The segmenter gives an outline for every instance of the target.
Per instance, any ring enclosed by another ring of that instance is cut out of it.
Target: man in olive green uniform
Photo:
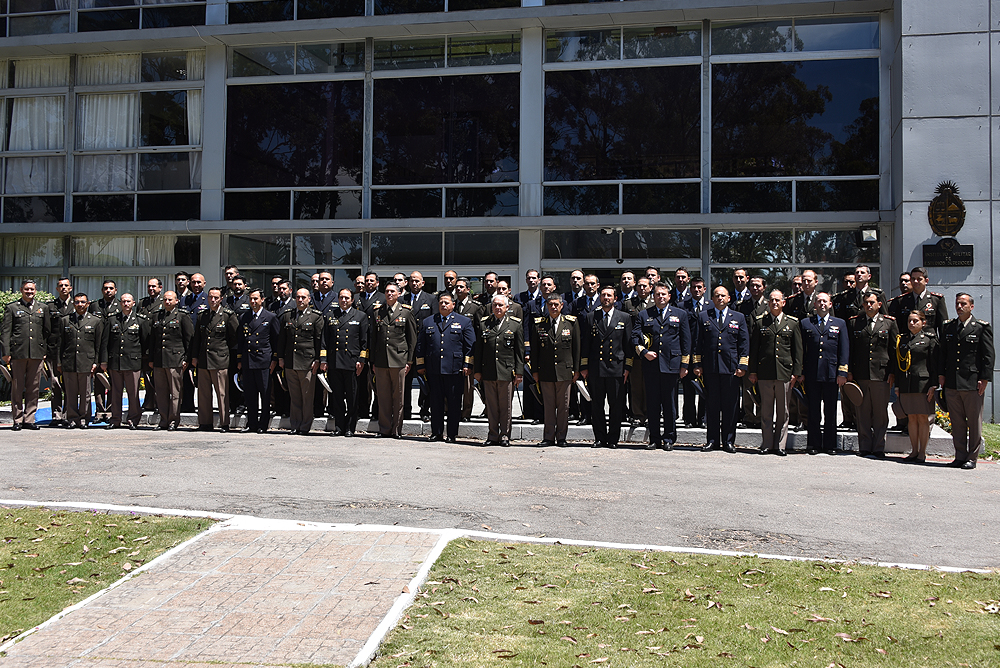
[[[524,349],[523,326],[520,319],[507,315],[509,307],[507,298],[502,295],[496,295],[491,302],[492,315],[480,318],[479,333],[474,354],[475,378],[483,386],[489,429],[486,445],[509,446],[512,422],[512,405],[514,388],[521,380],[521,371],[524,365]]]
[[[191,366],[197,369],[198,409],[199,431],[213,431],[213,409],[212,392],[214,388],[218,404],[220,432],[226,433],[230,428],[228,389],[230,380],[231,350],[238,345],[239,328],[237,316],[229,307],[222,305],[222,288],[211,288],[207,297],[209,308],[199,315],[196,322],[191,357]]]
[[[418,332],[416,320],[409,306],[399,303],[399,288],[391,283],[385,287],[385,303],[371,313],[371,331],[370,362],[375,380],[375,387],[378,397],[378,427],[380,435],[387,437],[400,438],[402,431],[404,398],[403,393],[409,390],[406,378],[415,361]]]
[[[9,364],[12,382],[11,398],[13,431],[18,431],[24,428],[36,430],[35,415],[37,408],[42,365],[48,351],[53,324],[49,307],[35,299],[36,285],[34,281],[24,280],[21,286],[21,298],[7,305],[0,328],[0,353],[4,364]]]
[[[473,298],[470,289],[470,280],[466,277],[459,277],[455,284],[456,295],[455,300],[455,313],[468,317],[472,322],[477,342],[481,337],[480,320],[489,314],[488,307],[482,305]],[[471,420],[474,404],[474,376],[465,376],[462,405],[462,422]]]
[[[175,292],[169,291],[164,294],[164,309],[155,313],[150,323],[149,365],[153,369],[154,383],[160,419],[156,429],[175,430],[179,424],[182,376],[188,365],[190,348],[194,335],[193,326],[190,315],[186,310],[178,306],[178,300]]]
[[[50,401],[51,413],[50,426],[65,426],[65,394],[63,390],[62,382],[56,369],[56,360],[50,360],[48,364],[43,364],[43,372],[51,376],[51,397]],[[63,277],[57,281],[57,293],[54,299],[48,303],[53,321],[74,312],[72,284],[69,278]]]
[[[277,346],[278,364],[284,371],[290,397],[290,435],[307,434],[312,426],[314,410],[314,381],[320,365],[326,358],[326,352],[322,346],[325,319],[322,314],[310,308],[310,290],[303,288],[296,292],[296,309],[285,312],[281,319],[281,329]]]
[[[91,395],[91,381],[100,361],[103,338],[104,319],[97,315],[87,312],[89,301],[85,293],[77,293],[74,297],[74,313],[60,318],[59,326],[53,336],[57,353],[57,369],[64,379],[67,405],[66,414],[67,428],[85,428],[90,421]]]
[[[858,455],[885,458],[886,433],[888,429],[888,406],[893,378],[889,361],[890,353],[895,354],[895,345],[899,332],[895,320],[890,316],[883,314],[884,306],[880,293],[869,291],[864,299],[865,314],[853,317],[848,323],[850,338],[850,358],[848,380],[858,384],[863,394],[862,402],[857,408]]]
[[[534,317],[530,335],[532,355],[531,359],[533,379],[540,384],[545,418],[542,446],[558,445],[565,447],[568,427],[570,388],[579,375],[581,358],[581,342],[579,326],[575,316],[562,314],[563,300],[559,293],[552,293],[546,300],[548,316]]]
[[[984,394],[993,372],[995,360],[995,347],[991,323],[973,318],[974,298],[967,293],[961,292],[956,295],[955,305],[957,317],[946,322],[942,328],[943,370],[945,375],[939,376],[939,387],[944,387],[952,428],[952,435],[956,456],[949,466],[968,470],[976,468],[977,459],[983,448],[982,425]]]
[[[786,454],[787,431],[789,420],[789,406],[793,387],[803,370],[803,343],[798,318],[782,312],[787,303],[781,290],[772,290],[768,298],[769,312],[757,315],[751,328],[750,356],[748,369],[750,382],[757,385],[761,401],[760,412],[762,431],[761,453],[771,453],[781,456]]]
[[[929,279],[926,269],[922,267],[915,267],[910,271],[911,291],[903,302],[902,306],[904,316],[912,310],[917,310],[923,312],[927,320],[923,330],[935,333],[940,339],[944,323],[949,319],[947,307],[944,296],[940,293],[933,292],[927,289]]]
[[[128,395],[127,425],[129,429],[136,429],[142,417],[142,407],[138,396],[142,362],[150,332],[150,321],[146,316],[139,314],[135,308],[134,296],[126,292],[120,299],[121,311],[105,321],[104,340],[102,347],[101,367],[110,377],[111,389],[109,400],[112,417],[106,429],[121,428],[123,414],[122,399],[123,391]]]
[[[100,316],[106,320],[120,311],[120,301],[117,295],[117,286],[115,280],[107,279],[102,286],[102,298],[89,304],[89,312]],[[106,422],[110,420],[110,412],[107,405],[107,392],[103,385],[98,384],[94,389],[94,397],[97,411],[94,417],[94,422]]]
[[[159,278],[150,278],[147,283],[147,296],[141,300],[138,308],[138,312],[143,315],[148,316],[157,311],[162,310],[163,304],[162,283]]]

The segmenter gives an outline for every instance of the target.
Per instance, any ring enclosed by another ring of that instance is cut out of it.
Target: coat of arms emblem
[[[964,202],[960,199],[958,186],[949,180],[939,184],[935,190],[936,196],[931,200],[928,210],[928,217],[930,226],[935,234],[942,237],[954,237],[962,228],[965,222],[966,212]]]

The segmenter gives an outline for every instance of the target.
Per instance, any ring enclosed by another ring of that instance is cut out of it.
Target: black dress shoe
[[[74,429],[78,428],[78,425],[75,423],[68,423],[65,428],[68,429]]]
[[[718,443],[710,440],[707,444],[702,447],[702,452],[708,452],[719,449]]]
[[[21,423],[13,423],[11,429],[13,431],[19,431],[23,428],[22,427]]]
[[[561,440],[556,441],[556,445],[559,447],[567,447],[568,445],[567,440],[563,439]]]
[[[344,430],[336,429],[330,433],[331,436],[344,436],[346,432]]]
[[[960,468],[964,470],[971,470],[976,468],[976,462],[974,459],[970,459],[962,464]]]
[[[555,446],[555,441],[551,440],[543,440],[539,443],[539,447],[551,447]]]
[[[197,429],[199,431],[211,432],[214,431],[214,427],[211,425],[200,424]]]
[[[240,433],[249,433],[257,431],[256,429],[248,426],[246,426],[240,429]]]
[[[500,445],[500,441],[496,440],[489,440],[489,439],[484,442],[484,446],[498,446]]]
[[[286,433],[286,435],[299,435],[300,433],[301,432],[297,429],[289,429]]]
[[[453,436],[449,436],[444,440],[448,443],[452,443],[453,444],[457,443],[457,437]]]
[[[428,442],[443,442],[445,437],[441,434],[436,434],[434,435],[433,435],[428,438]]]
[[[649,450],[654,450],[661,446],[661,442],[652,441],[645,445],[644,449]]]
[[[356,433],[352,430],[347,430],[343,435],[347,437],[354,437]]]
[[[171,423],[173,424],[168,425],[166,429],[167,431],[171,431],[172,432],[177,430],[177,424],[175,423]]]
[[[167,428],[163,426],[158,424],[153,429],[153,431],[161,431],[166,429]]]
[[[537,425],[542,424],[542,421],[538,419],[533,419],[531,423],[533,425]]]
[[[672,440],[666,439],[661,443],[661,449],[665,451],[673,451],[674,442]]]
[[[604,447],[604,443],[600,441],[594,441],[594,442],[591,447],[594,448],[600,448]]]
[[[227,433],[230,431],[230,427],[228,426],[223,426],[219,428],[219,431],[222,433]]]
[[[24,428],[29,430],[38,431],[40,428],[38,424],[33,422],[31,423],[24,423],[23,426]]]
[[[129,430],[137,430],[138,427],[136,423],[131,421],[127,423],[127,426]]]
[[[120,424],[109,423],[109,424],[105,426],[105,430],[112,430],[121,428]]]
[[[259,428],[261,429],[257,429],[256,432],[258,434],[264,434],[268,433],[268,429],[264,428]]]
[[[778,457],[783,457],[787,456],[787,454],[785,450],[779,449],[775,449],[771,452],[775,455],[780,456]]]
[[[611,449],[617,449],[618,445],[618,443],[612,442],[608,442],[605,446]]]
[[[723,450],[728,453],[734,453],[736,452],[735,445],[732,443],[727,443],[723,446]]]

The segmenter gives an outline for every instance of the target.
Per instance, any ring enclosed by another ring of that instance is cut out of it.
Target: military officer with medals
[[[588,313],[582,321],[582,328],[580,374],[587,382],[591,397],[593,431],[595,440],[593,447],[617,448],[620,441],[624,387],[633,363],[632,330],[632,319],[627,313],[613,307],[617,298],[614,286],[604,286],[600,292],[600,308]],[[609,409],[604,411],[605,398]]]
[[[179,305],[176,293],[168,290],[163,296],[164,309],[155,313],[150,320],[149,365],[153,372],[154,384],[159,415],[159,422],[155,429],[173,431],[177,429],[180,419],[180,409],[182,377],[188,366],[189,354],[194,337],[194,328],[189,313]]]
[[[138,310],[140,314],[148,316],[153,312],[163,309],[162,281],[158,278],[153,277],[147,281],[147,297],[143,298],[140,302]]]
[[[762,430],[762,441],[761,452],[785,456],[786,450],[790,400],[795,382],[802,375],[803,355],[802,336],[798,318],[783,312],[786,302],[781,290],[772,290],[768,298],[768,312],[757,316],[751,329],[751,338],[749,368],[749,381],[757,385],[760,398],[760,414]]]
[[[480,320],[487,313],[487,309],[473,298],[470,287],[470,280],[463,276],[456,279],[455,286],[455,313],[463,315],[471,320],[477,342],[481,338]],[[474,385],[474,378],[472,374],[465,376],[462,400],[462,409],[461,420],[466,421],[471,419],[474,403],[475,390]]]
[[[430,441],[447,441],[454,444],[457,440],[462,406],[462,395],[465,378],[471,373],[474,362],[475,331],[470,319],[454,312],[455,300],[449,291],[443,291],[438,294],[438,314],[425,319],[421,325],[417,340],[416,365],[418,372],[426,376],[431,407],[431,432]],[[445,415],[447,405],[447,432],[445,432]]]
[[[659,281],[654,288],[654,305],[636,314],[633,323],[632,345],[637,358],[641,360],[642,378],[645,388],[645,404],[649,442],[646,449],[661,448],[666,451],[671,451],[677,439],[676,427],[677,417],[677,389],[679,380],[687,375],[691,357],[691,334],[687,311],[670,304],[671,291],[665,283]]]
[[[281,328],[277,346],[279,367],[284,369],[286,382],[290,397],[290,426],[289,435],[305,435],[311,430],[314,412],[315,375],[326,358],[326,352],[323,346],[323,333],[325,322],[323,316],[310,307],[311,296],[309,289],[301,288],[295,293],[296,309],[285,313],[281,319]]]
[[[894,319],[881,313],[884,306],[878,293],[868,292],[864,299],[865,316],[856,316],[849,322],[850,342],[850,357],[848,381],[856,382],[862,391],[862,402],[857,408],[857,428],[860,456],[885,457],[886,433],[888,429],[888,408],[890,393],[894,380],[890,364],[890,353],[894,355],[894,348],[899,332]]]
[[[481,336],[477,339],[474,353],[475,367],[475,378],[483,387],[489,429],[486,444],[509,447],[512,423],[512,407],[514,388],[521,381],[524,362],[524,347],[523,328],[520,319],[508,315],[509,303],[505,296],[497,294],[491,301],[492,315],[481,317],[480,328]]]
[[[692,358],[698,333],[698,325],[700,314],[705,310],[711,307],[711,301],[706,295],[706,287],[704,279],[700,275],[689,280],[689,289],[691,296],[682,304],[677,304],[678,307],[683,307],[687,313],[691,329]],[[686,426],[700,428],[704,426],[706,405],[704,397],[700,395],[695,385],[696,380],[693,373],[689,373],[681,382],[684,397],[683,422]]]
[[[354,307],[365,313],[371,318],[386,302],[386,294],[378,289],[379,285],[379,278],[376,272],[370,271],[363,276],[363,290],[356,292]],[[358,387],[357,402],[359,418],[368,418],[373,415],[377,415],[377,405],[373,409],[372,400],[373,396],[372,387],[373,378],[371,369],[367,364],[358,379]]]
[[[107,319],[120,311],[120,301],[117,295],[117,286],[114,280],[108,279],[102,283],[102,298],[94,302],[90,302],[89,312]],[[107,405],[107,390],[100,384],[93,388],[94,398],[96,405],[96,413],[94,417],[94,422],[106,422],[111,418]]]
[[[48,354],[53,328],[61,325],[53,322],[50,307],[35,299],[36,285],[33,280],[23,280],[21,286],[21,298],[8,304],[5,308],[3,319],[0,323],[0,353],[3,363],[10,365],[11,384],[12,430],[17,432],[23,428],[34,430],[39,428],[35,421],[43,362]],[[54,354],[49,358],[55,360]]]
[[[564,301],[558,293],[551,292],[546,299],[547,315],[534,317],[530,332],[532,357],[532,374],[534,381],[540,385],[545,418],[544,423],[542,446],[558,445],[562,447],[567,446],[570,388],[579,376],[581,361],[581,335],[576,315],[562,315]]]
[[[370,320],[368,315],[353,307],[354,296],[352,289],[344,288],[338,292],[338,306],[327,311],[324,332],[325,348],[327,352],[326,362],[320,364],[320,371],[326,373],[332,390],[329,403],[329,414],[334,420],[336,429],[332,434],[336,436],[354,436],[357,424],[357,380],[368,360],[368,354]]]
[[[212,395],[214,390],[217,399],[220,431],[224,433],[230,430],[229,407],[230,367],[235,374],[237,361],[231,352],[238,344],[239,328],[237,315],[227,306],[223,306],[222,288],[211,288],[208,293],[208,309],[199,316],[196,324],[194,341],[191,351],[191,366],[196,369],[197,378],[199,431],[213,431],[214,414]]]
[[[409,391],[408,372],[414,367],[418,335],[418,326],[411,309],[399,302],[400,291],[395,284],[387,284],[385,291],[385,303],[372,314],[371,342],[369,350],[369,362],[372,367],[378,399],[378,433],[384,437],[401,438],[403,421],[404,391]]]
[[[880,313],[888,315],[887,302],[884,292],[881,288],[870,285],[871,275],[870,267],[859,263],[855,268],[853,275],[853,286],[848,288],[834,296],[835,314],[838,317],[847,321],[851,318],[865,313],[864,301],[867,295],[873,293],[877,295],[881,304]]]
[[[242,383],[247,411],[246,415],[247,421],[241,432],[267,433],[270,423],[270,383],[271,375],[277,367],[277,343],[280,332],[278,316],[263,307],[264,303],[263,292],[258,289],[252,289],[248,297],[251,308],[240,316],[238,326],[243,335],[238,339],[237,367]],[[279,287],[279,296],[284,288]],[[287,281],[281,281],[287,287]]]
[[[122,399],[124,391],[128,398],[128,413],[124,424],[134,431],[141,422],[142,408],[138,393],[143,360],[150,332],[150,320],[136,310],[134,296],[125,292],[120,299],[120,311],[105,322],[100,368],[108,373],[111,386],[109,397],[111,417],[107,430],[123,427],[123,410]]]
[[[993,372],[995,360],[995,347],[992,328],[989,322],[973,318],[974,298],[966,292],[960,292],[956,295],[955,306],[957,317],[946,322],[942,329],[943,367],[944,373],[939,376],[939,387],[944,387],[952,428],[952,437],[955,449],[955,459],[948,466],[965,469],[975,469],[979,454],[983,451],[982,422],[984,394]]]
[[[227,295],[223,294],[224,304],[233,313],[237,323],[240,316],[250,310],[249,295],[247,291],[246,279],[237,273],[229,282],[230,293]],[[235,384],[237,372],[235,355],[230,355],[227,379],[227,411],[242,411],[245,407],[242,391]],[[199,413],[201,408],[201,390],[199,382]],[[229,420],[228,416],[225,423],[228,431]]]
[[[410,310],[418,326],[422,321],[436,312],[437,304],[436,296],[423,290],[425,281],[420,271],[413,271],[409,276],[406,289],[400,285],[399,302]],[[411,366],[405,381],[405,390],[403,394],[403,420],[410,419],[412,411],[412,385],[419,380],[416,369]],[[426,396],[425,388],[421,385],[418,394],[418,410],[421,419],[429,420],[429,403]]]
[[[846,382],[849,368],[850,346],[847,322],[831,315],[832,301],[829,293],[819,292],[814,295],[814,315],[800,321],[803,343],[803,373],[808,412],[807,451],[812,456],[821,452],[832,455],[836,448],[836,434],[837,402],[839,390]]]
[[[628,400],[628,407],[625,415],[625,419],[631,419],[633,425],[638,426],[646,423],[647,417],[647,403],[643,364],[635,363],[632,367],[625,389]],[[635,284],[635,288],[629,297],[623,297],[617,302],[616,307],[624,311],[634,320],[644,310],[653,307],[654,299],[650,282],[648,278],[643,277]],[[587,407],[589,418],[589,401]],[[676,404],[673,411],[676,412]]]
[[[802,272],[801,279],[802,291],[794,294],[786,299],[785,305],[783,311],[784,313],[795,317],[798,321],[802,321],[814,313],[813,301],[818,283],[817,277],[815,271],[807,269]]]
[[[890,360],[900,404],[908,421],[908,434],[912,451],[906,456],[905,461],[924,463],[935,409],[938,378],[943,368],[941,362],[941,352],[936,332],[924,330],[927,320],[923,311],[913,310],[905,317],[906,328],[897,338]]]
[[[50,384],[51,397],[50,401],[51,413],[50,426],[65,426],[65,395],[62,382],[54,368],[56,364],[43,364],[43,372],[53,375]],[[54,299],[48,303],[53,319],[68,315],[74,312],[72,284],[69,278],[61,277],[57,283],[57,293]],[[44,367],[49,367],[47,372]]]
[[[207,297],[208,297],[206,280],[203,274],[194,273],[186,283],[190,288],[182,298],[178,292],[179,305],[188,312],[192,323],[193,330],[198,318],[208,307]],[[181,413],[194,413],[196,409],[194,400],[195,392],[195,387],[190,374],[183,374],[182,385]],[[148,410],[155,405],[155,393],[150,393],[147,387],[147,400],[153,394],[153,401],[150,405],[144,401],[144,410]]]
[[[85,293],[77,293],[74,297],[74,313],[61,318],[55,345],[57,352],[57,369],[64,379],[67,405],[66,412],[67,429],[85,428],[90,420],[91,398],[91,382],[101,360],[101,348],[103,341],[104,319],[97,315],[88,312],[89,300]]]
[[[768,312],[769,308],[769,301],[766,293],[766,278],[760,275],[749,278],[748,287],[750,296],[739,303],[736,307],[739,312],[743,314],[748,326],[751,331],[758,316]],[[757,403],[754,399],[753,392],[753,385],[747,375],[742,378],[741,415],[743,424],[749,427],[759,427],[761,422]]]
[[[936,333],[940,339],[944,323],[949,319],[944,295],[927,290],[929,279],[926,269],[922,267],[915,267],[910,272],[911,291],[907,300],[903,302],[904,311],[908,313],[912,310],[918,310],[925,314],[926,321],[925,328]]]

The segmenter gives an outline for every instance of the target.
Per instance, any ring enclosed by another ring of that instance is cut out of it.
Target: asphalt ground
[[[151,506],[319,522],[394,525],[433,529],[452,528],[585,540],[976,568],[1000,567],[1000,465],[986,462],[971,472],[945,468],[946,459],[920,466],[905,464],[893,457],[880,462],[849,455],[825,456],[706,453],[682,446],[670,453],[627,447],[611,451],[575,442],[567,448],[539,448],[535,442],[516,443],[511,448],[485,447],[481,442],[429,443],[422,439],[391,440],[368,436],[334,437],[318,432],[308,436],[223,434],[180,430],[173,432],[41,429],[16,433],[0,430],[0,498]]]

